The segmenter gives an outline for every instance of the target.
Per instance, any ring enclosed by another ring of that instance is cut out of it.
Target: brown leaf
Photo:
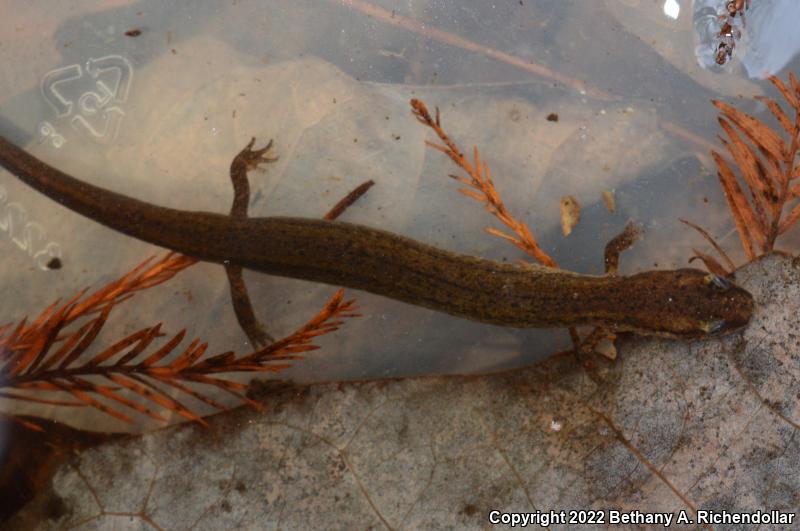
[[[93,325],[93,321],[89,321],[81,327],[64,338],[64,340],[58,350],[53,354],[49,355],[41,366],[41,370],[47,370],[57,365],[78,343],[91,327]]]
[[[774,217],[778,215],[777,205],[778,197],[776,185],[781,180],[779,175],[767,175],[760,163],[758,158],[749,145],[744,142],[728,121],[721,117],[717,120],[732,142],[729,143],[720,138],[724,146],[734,159],[747,184],[750,189],[755,201],[759,204],[762,209],[768,209]],[[768,222],[764,220],[764,227]]]
[[[78,344],[64,359],[59,365],[59,369],[66,369],[87,349],[96,338],[106,321],[113,306],[109,303],[103,310],[100,316],[93,319],[89,328],[86,333]]]
[[[32,354],[37,351],[32,359],[28,358],[20,361],[19,369],[25,363],[30,362],[28,366],[15,374],[29,373],[36,370],[39,366],[46,358],[50,350],[57,340],[60,328],[59,324],[62,318],[62,313],[56,313],[51,318],[46,325],[42,327],[41,333],[37,338],[28,354]]]
[[[87,393],[79,389],[72,385],[67,384],[55,383],[65,391],[71,394],[88,405],[97,409],[126,423],[130,424],[134,422],[130,417],[115,409],[100,402]]]
[[[489,227],[484,228],[484,230],[487,233],[503,239],[511,243],[516,245],[520,245],[521,243],[517,237],[509,235],[499,230]]]
[[[166,343],[158,350],[146,358],[146,359],[139,364],[144,367],[148,367],[159,361],[173,351],[182,341],[187,331],[184,329],[178,332],[175,336]]]
[[[794,91],[795,98],[793,102],[792,101],[792,106],[800,112],[800,84],[797,79],[794,73],[790,71],[788,76],[792,87]]]
[[[42,327],[42,333],[32,337],[32,340],[28,339],[28,334],[23,332],[21,336],[14,346],[17,348],[10,347],[13,351],[9,357],[10,359],[3,369],[8,369],[11,377],[15,377],[29,369],[34,360],[39,361],[45,347],[51,345],[57,333],[56,324],[58,317],[48,319],[47,325]]]
[[[285,362],[303,359],[298,354],[320,348],[310,342],[317,336],[332,332],[347,318],[358,316],[353,300],[343,301],[344,290],[339,290],[315,317],[293,334],[271,346],[270,356],[245,355],[238,359],[232,352],[211,357],[212,363],[201,361],[208,345],[195,339],[168,365],[159,365],[186,336],[182,330],[140,363],[134,363],[156,337],[162,336],[160,324],[140,330],[116,342],[80,365],[75,363],[98,336],[115,304],[130,298],[131,292],[159,284],[195,261],[170,252],[165,258],[154,263],[145,260],[129,273],[84,297],[85,289],[64,304],[54,303],[47,308],[30,324],[23,318],[9,334],[10,324],[0,328],[0,374],[3,378],[0,397],[59,406],[89,406],[125,422],[132,422],[131,416],[101,400],[109,400],[160,422],[167,420],[149,405],[154,404],[200,424],[206,424],[198,415],[146,379],[156,377],[158,381],[219,409],[228,408],[174,380],[181,379],[210,384],[230,392],[241,402],[256,405],[239,393],[246,385],[220,378],[212,378],[202,382],[206,375],[239,372],[277,372],[290,366]],[[34,393],[68,393],[79,401],[68,401],[35,396]],[[64,333],[64,327],[76,319],[96,314],[75,331]],[[49,354],[50,346],[61,343],[55,354]],[[97,378],[105,378],[114,385],[102,385]],[[113,365],[107,362],[127,350]],[[120,389],[133,392],[134,398],[120,393]],[[31,392],[15,394],[14,390]]]
[[[166,378],[158,377],[158,380],[165,384],[174,388],[218,410],[223,411],[227,409],[226,406],[215,401],[202,393],[196,391],[191,388],[180,383],[172,378]]]
[[[476,191],[471,189],[462,188],[457,191],[479,202],[484,203],[489,200],[482,194]]]
[[[49,381],[37,381],[33,381],[21,382],[15,385],[16,388],[21,389],[32,389],[50,391],[59,391],[62,389]]]
[[[90,382],[81,378],[75,377],[72,380],[111,400],[115,401],[144,415],[163,423],[168,422],[165,418],[150,408],[138,402],[133,401],[118,393],[101,386],[96,386]]]
[[[561,198],[560,203],[560,218],[563,236],[569,235],[580,220],[580,205],[575,197],[570,195],[568,195]]]
[[[136,346],[118,360],[115,364],[117,366],[122,366],[138,357],[150,344],[155,338],[161,336],[160,330],[161,328],[161,323],[160,323],[148,329],[148,333],[142,338]]]
[[[735,148],[732,144],[727,142],[720,138],[723,145],[733,156],[742,173],[745,177],[745,182],[750,193],[751,204],[754,209],[758,224],[765,233],[770,225],[772,217],[767,214],[767,209],[771,214],[778,208],[776,203],[769,201],[765,195],[763,190],[765,181],[758,177],[760,165],[755,163],[755,177],[750,172],[743,169],[749,170],[745,162],[748,157],[742,151]],[[754,179],[754,182],[750,183],[750,179]]]
[[[43,325],[47,320],[51,318],[53,314],[56,307],[60,301],[60,299],[56,299],[56,301],[42,311],[36,319],[30,324],[29,328],[37,328]],[[69,302],[62,306],[62,312],[64,308],[70,304]],[[82,292],[84,292],[87,290],[83,290],[76,296],[80,296]]]
[[[757,100],[767,105],[767,106],[786,132],[791,136],[794,130],[794,125],[776,101],[766,96],[757,95],[753,98]]]
[[[131,374],[124,378],[121,375],[109,374],[108,378],[122,386],[127,388],[140,396],[182,416],[187,419],[197,422],[207,428],[207,423],[200,417],[193,413],[179,402],[136,375]]]
[[[167,366],[176,373],[180,372],[191,365],[204,354],[207,348],[207,344],[195,339],[191,343],[180,356]]]
[[[762,170],[760,170],[763,175],[770,175],[775,176],[779,184],[779,189],[786,185],[787,177],[781,166],[781,162],[775,159],[766,152],[762,147],[758,147],[761,157],[757,160]]]
[[[12,359],[15,355],[15,348],[18,348],[17,343],[26,325],[27,318],[23,318],[9,335],[5,336],[0,344],[0,361],[6,362],[0,366],[0,375],[8,374],[13,368],[14,363]]]
[[[87,367],[96,367],[125,349],[137,342],[141,342],[150,332],[150,328],[145,328],[130,335],[107,348],[90,360],[84,365]]]
[[[62,400],[41,398],[32,394],[19,394],[7,391],[5,392],[0,392],[0,397],[12,400],[18,400],[32,402],[36,403],[66,407],[74,407],[83,406],[82,402]]]
[[[796,109],[800,108],[798,105],[796,96],[792,93],[778,77],[773,75],[769,77],[769,81],[780,91],[784,98],[787,102],[792,108]],[[790,81],[793,76],[790,72]]]
[[[789,215],[780,222],[778,233],[782,234],[791,228],[800,218],[800,204],[797,204],[791,211]]]
[[[764,149],[772,157],[777,161],[785,160],[787,148],[782,139],[766,125],[757,119],[723,102],[716,100],[712,100],[713,104],[721,110],[725,116],[731,120],[751,141],[759,147]]]
[[[14,423],[18,424],[27,429],[38,432],[45,432],[44,428],[37,424],[33,422],[28,421],[17,416],[12,414],[0,413],[0,418],[7,420]]]
[[[754,260],[756,257],[753,247],[752,237],[748,227],[752,227],[754,232],[758,232],[759,230],[752,211],[738,184],[735,176],[723,158],[717,153],[712,150],[712,155],[717,163],[718,169],[718,177],[723,187],[725,197],[737,228],[745,253],[749,260]]]
[[[207,366],[221,365],[223,366],[232,362],[235,358],[235,352],[229,351],[204,359],[202,363]]]
[[[232,395],[236,398],[260,410],[260,404],[240,393],[248,389],[248,385],[228,380],[213,378],[200,374],[187,377],[189,380],[214,386],[224,390]]]
[[[602,191],[602,197],[604,201],[608,211],[612,214],[616,212],[616,206],[614,192],[612,191]]]

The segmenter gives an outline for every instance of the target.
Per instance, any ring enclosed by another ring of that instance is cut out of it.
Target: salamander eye
[[[732,288],[732,283],[728,280],[722,277],[712,274],[708,274],[704,279],[704,283],[707,285],[711,285],[719,289],[724,290],[728,290]]]
[[[729,325],[726,321],[719,319],[721,320],[714,320],[703,323],[702,329],[707,335],[712,336],[718,335],[725,332],[729,329]]]

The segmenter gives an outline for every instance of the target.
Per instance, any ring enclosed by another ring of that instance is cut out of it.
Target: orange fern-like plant
[[[778,78],[772,75],[769,79],[781,94],[788,108],[787,110],[771,97],[755,96],[767,106],[785,134],[781,135],[763,122],[721,101],[712,101],[721,112],[719,122],[728,139],[720,136],[722,144],[735,163],[739,176],[720,153],[712,151],[718,170],[718,174],[746,256],[750,260],[773,249],[777,238],[795,225],[800,218],[800,166],[797,162],[797,154],[800,147],[800,85],[796,77],[789,73],[789,88]],[[747,193],[741,187],[740,180],[744,182]]]
[[[196,339],[177,351],[185,336],[183,329],[156,348],[152,345],[162,336],[160,323],[128,335],[86,360],[84,355],[95,340],[114,309],[137,292],[163,283],[196,261],[183,255],[169,253],[158,261],[147,260],[122,277],[89,295],[83,290],[64,303],[55,302],[29,323],[24,318],[15,326],[0,327],[0,398],[69,407],[91,407],[126,423],[133,424],[135,413],[163,424],[169,421],[165,413],[170,412],[192,421],[205,425],[199,414],[176,397],[181,395],[193,398],[217,410],[230,409],[212,397],[208,391],[214,388],[227,392],[239,401],[258,408],[259,404],[243,395],[248,385],[230,379],[230,375],[241,372],[260,373],[282,371],[306,352],[320,348],[312,343],[316,337],[335,331],[345,318],[355,316],[353,301],[343,300],[343,289],[333,295],[315,317],[290,335],[254,352],[238,356],[230,351],[205,358],[207,344]],[[35,430],[43,429],[37,423],[7,412],[1,416]],[[70,326],[81,320],[80,326]]]
[[[490,169],[486,161],[482,160],[477,147],[473,147],[473,163],[469,161],[443,129],[438,107],[433,118],[423,101],[413,98],[410,103],[413,114],[418,121],[434,131],[443,144],[426,141],[428,146],[447,155],[452,161],[466,173],[467,177],[453,175],[449,176],[467,187],[459,189],[461,193],[483,204],[487,211],[504,224],[512,232],[510,233],[487,227],[486,232],[499,237],[511,243],[543,265],[550,267],[557,267],[556,263],[539,245],[531,230],[525,222],[514,217],[509,211],[495,188]]]
[[[423,101],[413,98],[410,102],[412,113],[420,123],[432,129],[443,144],[426,141],[428,146],[447,155],[468,176],[449,175],[453,179],[466,186],[458,191],[481,203],[487,211],[507,227],[510,232],[506,232],[490,227],[483,229],[488,233],[501,238],[514,245],[542,265],[555,268],[559,267],[555,260],[541,248],[528,224],[511,214],[497,191],[493,181],[490,168],[486,161],[481,159],[477,146],[473,148],[473,162],[466,157],[442,127],[439,109],[435,109],[435,116],[432,116]],[[569,332],[572,343],[576,350],[594,349],[596,342],[592,333],[586,340],[582,340],[575,327],[569,327]]]

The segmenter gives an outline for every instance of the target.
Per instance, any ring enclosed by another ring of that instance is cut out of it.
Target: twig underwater
[[[495,188],[487,162],[481,159],[477,145],[473,149],[473,165],[465,156],[455,143],[442,128],[439,108],[435,108],[435,118],[431,115],[424,102],[415,98],[410,101],[412,112],[417,121],[433,130],[443,144],[437,144],[426,140],[426,145],[446,155],[459,167],[468,174],[466,178],[451,174],[450,177],[468,187],[459,189],[460,193],[483,204],[486,210],[512,231],[512,235],[487,226],[484,230],[488,233],[503,239],[520,249],[542,265],[558,269],[558,265],[552,257],[542,250],[529,227],[524,221],[518,220],[510,214]],[[575,351],[580,349],[583,342],[576,327],[569,327],[568,331]]]
[[[233,407],[214,399],[209,391],[215,388],[232,396],[237,403],[261,408],[260,404],[244,396],[248,386],[230,378],[234,373],[278,373],[319,347],[313,343],[316,338],[335,331],[349,318],[358,316],[353,300],[344,300],[344,290],[339,289],[307,323],[282,339],[244,355],[226,352],[206,357],[207,343],[194,339],[179,349],[186,335],[184,328],[157,347],[154,340],[164,336],[161,323],[137,331],[108,346],[87,359],[85,355],[115,309],[137,292],[166,282],[179,272],[194,264],[197,260],[175,253],[168,253],[158,260],[148,259],[120,278],[89,294],[82,290],[63,303],[55,302],[30,322],[23,318],[16,326],[8,325],[0,328],[0,398],[65,407],[91,407],[127,424],[141,426],[144,418],[162,425],[170,423],[168,412],[202,425],[207,425],[195,409],[176,397],[180,395],[220,411]],[[37,431],[43,429],[36,421],[3,411],[1,417]]]

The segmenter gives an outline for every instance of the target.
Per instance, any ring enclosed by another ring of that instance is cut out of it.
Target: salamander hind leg
[[[252,149],[255,143],[255,137],[252,137],[249,143],[236,155],[231,164],[231,174],[235,173],[245,173],[256,168],[261,164],[274,162],[278,160],[279,156],[268,156],[273,146],[273,140],[270,140],[263,148],[257,149]]]
[[[230,176],[234,189],[234,196],[230,216],[236,218],[246,218],[248,214],[248,208],[250,197],[249,180],[247,176],[248,171],[257,168],[260,164],[277,161],[278,157],[268,156],[273,143],[270,140],[264,148],[254,150],[255,137],[248,144],[233,160],[230,167]],[[229,282],[232,304],[240,326],[254,346],[261,346],[275,341],[266,331],[257,320],[244,280],[241,267],[229,265],[225,267]],[[323,218],[330,221],[336,219],[374,185],[373,180],[368,180],[357,187],[340,200]]]
[[[274,338],[268,333],[257,319],[244,281],[242,267],[229,265],[225,267],[230,289],[232,305],[240,327],[247,337],[253,347],[261,347],[274,342]]]
[[[247,175],[249,171],[257,168],[261,164],[274,162],[278,160],[278,156],[268,156],[273,144],[271,139],[263,148],[252,150],[255,143],[254,136],[247,145],[234,158],[230,166],[230,176],[234,191],[234,197],[230,213],[232,216],[241,217],[247,217],[247,213],[250,197],[250,193],[249,180]]]
[[[249,181],[247,173],[264,163],[269,163],[278,160],[278,156],[268,156],[273,144],[271,140],[262,148],[254,150],[255,138],[253,137],[244,149],[239,152],[233,160],[230,167],[230,176],[234,190],[234,195],[230,213],[231,217],[244,218],[248,217],[248,209],[250,197]],[[230,289],[232,305],[240,326],[254,346],[259,347],[273,342],[273,338],[267,333],[257,319],[243,277],[241,267],[229,265],[225,267]]]

